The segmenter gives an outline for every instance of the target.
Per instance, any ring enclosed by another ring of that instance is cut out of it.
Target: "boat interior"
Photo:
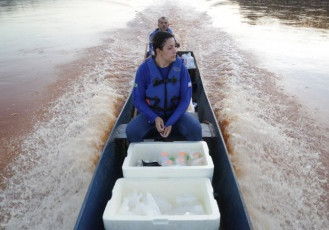
[[[215,167],[212,182],[214,196],[218,204],[221,216],[220,221],[220,229],[250,229],[251,224],[242,198],[232,166],[230,162],[225,144],[217,122],[206,95],[196,60],[195,62],[196,69],[188,69],[192,82],[193,91],[192,98],[192,102],[196,105],[193,113],[200,121],[202,128],[202,140],[206,142]],[[93,226],[93,229],[104,229],[103,222],[101,218],[107,202],[112,196],[112,190],[117,179],[123,177],[122,166],[124,160],[127,155],[129,144],[126,137],[125,130],[128,122],[137,114],[132,102],[132,96],[130,95],[119,116],[109,138],[106,143],[90,186],[77,221],[76,230],[83,226]],[[183,136],[173,133],[167,138],[162,138],[159,134],[151,135],[144,140],[146,141],[184,141]],[[178,52],[179,56],[190,52],[194,58],[193,52],[189,51]],[[92,199],[95,197],[102,197],[98,199]]]

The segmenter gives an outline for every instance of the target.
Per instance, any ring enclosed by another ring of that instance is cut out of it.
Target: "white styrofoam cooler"
[[[213,196],[213,190],[209,178],[178,178],[174,179],[138,178],[122,178],[117,180],[112,192],[112,198],[108,202],[103,215],[103,220],[105,229],[118,230],[124,229],[143,230],[166,230],[179,229],[198,230],[203,229],[212,230],[219,229],[220,215],[216,201]],[[172,200],[175,196],[183,194],[191,194],[197,197],[202,204],[206,214],[194,215],[132,215],[134,214],[126,215],[119,214],[118,212],[125,197],[133,190],[137,190],[141,192],[148,192],[154,195],[162,196]]]
[[[178,141],[176,142],[151,142],[131,143],[129,146],[127,156],[124,161],[122,168],[123,172],[123,176],[126,178],[143,178],[152,177],[161,178],[194,177],[207,177],[211,179],[213,175],[214,167],[212,159],[209,154],[209,150],[206,142],[202,141]],[[159,159],[163,151],[167,152],[170,156],[176,154],[181,151],[187,152],[191,152],[196,151],[201,153],[204,157],[205,161],[205,165],[195,166],[172,166],[150,167],[140,167],[136,166],[138,160],[142,159],[151,161]]]

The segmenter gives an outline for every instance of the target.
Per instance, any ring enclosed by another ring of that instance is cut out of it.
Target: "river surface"
[[[329,223],[329,174],[329,51],[329,1],[236,1],[220,0],[170,1],[145,0],[141,1],[79,0],[49,0],[1,1],[0,3],[0,223],[0,229],[72,229],[74,225],[103,146],[123,105],[129,94],[137,67],[141,63],[149,33],[157,26],[157,18],[163,15],[169,17],[171,26],[181,46],[180,50],[193,50],[204,81],[208,96],[222,130],[250,218],[255,229],[329,229]]]

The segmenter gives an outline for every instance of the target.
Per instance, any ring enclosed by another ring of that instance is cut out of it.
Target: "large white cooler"
[[[174,179],[138,178],[122,178],[117,180],[113,189],[111,201],[109,201],[103,214],[103,220],[105,229],[118,230],[124,229],[139,230],[171,230],[175,229],[198,230],[203,229],[212,230],[219,229],[220,215],[216,201],[213,196],[213,190],[209,178],[178,178]],[[148,192],[156,196],[162,196],[169,200],[173,200],[176,197],[183,194],[192,194],[199,200],[202,205],[204,210],[203,214],[177,215],[155,215],[151,214],[147,215],[129,214],[119,214],[120,207],[126,196],[134,190],[141,192]]]
[[[214,167],[213,161],[209,154],[209,150],[205,141],[178,141],[176,142],[151,142],[131,143],[129,146],[127,156],[124,161],[122,168],[124,178],[145,178],[149,177],[156,178],[183,178],[188,177],[192,178],[201,177],[206,177],[211,180],[213,175]],[[138,160],[159,161],[163,152],[167,152],[171,156],[177,157],[177,153],[182,152],[188,153],[199,152],[204,158],[204,164],[196,166],[171,166],[149,167],[138,167],[137,164]]]

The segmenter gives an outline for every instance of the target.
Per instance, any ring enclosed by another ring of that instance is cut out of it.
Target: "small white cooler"
[[[122,230],[120,229],[143,230],[171,230],[175,229],[198,230],[203,229],[212,230],[219,229],[220,215],[216,201],[213,196],[213,190],[209,178],[197,178],[193,179],[189,178],[164,179],[146,178],[122,178],[117,180],[113,189],[111,201],[109,201],[103,214],[103,218],[105,229]],[[143,215],[124,213],[126,214],[120,214],[121,206],[127,196],[134,191],[149,193],[155,196],[160,196],[165,198],[171,202],[173,202],[177,196],[189,194],[195,196],[204,209],[202,214],[184,214],[179,215],[171,214],[163,214],[157,215],[151,214]]]
[[[124,161],[122,168],[124,177],[127,178],[145,178],[149,177],[156,178],[166,178],[189,177],[193,178],[200,177],[208,177],[211,181],[213,175],[214,167],[212,159],[209,154],[209,150],[205,141],[178,141],[176,142],[149,142],[133,143],[129,145],[127,156]],[[139,167],[137,165],[137,161],[141,160],[154,161],[160,161],[161,155],[164,152],[168,153],[170,157],[177,157],[180,151],[188,154],[197,152],[202,155],[204,160],[202,165],[192,166],[191,165],[183,166]]]
[[[205,141],[178,141],[176,142],[149,142],[133,143],[129,145],[127,156],[124,161],[122,168],[124,177],[117,180],[112,191],[112,197],[108,202],[103,215],[103,220],[105,229],[110,230],[171,230],[175,229],[184,230],[198,230],[202,229],[206,230],[219,229],[220,219],[220,215],[217,203],[213,196],[213,189],[211,184],[214,168],[213,161],[209,154],[209,150]],[[202,158],[202,164],[194,166],[189,165],[183,166],[147,166],[138,167],[137,162],[141,160],[148,161],[160,161],[164,151],[165,153],[174,158],[178,156],[177,154],[182,152],[187,153],[193,153],[197,152]],[[151,203],[151,211],[147,209],[135,208],[136,202],[131,202],[131,196],[136,200],[141,200],[142,206],[146,200],[148,209]],[[178,202],[178,200],[187,200],[186,197],[192,198],[199,203],[194,206],[188,206],[183,203]],[[183,212],[170,211],[162,207],[178,207],[178,211],[183,206]],[[191,208],[186,212],[185,207]]]

